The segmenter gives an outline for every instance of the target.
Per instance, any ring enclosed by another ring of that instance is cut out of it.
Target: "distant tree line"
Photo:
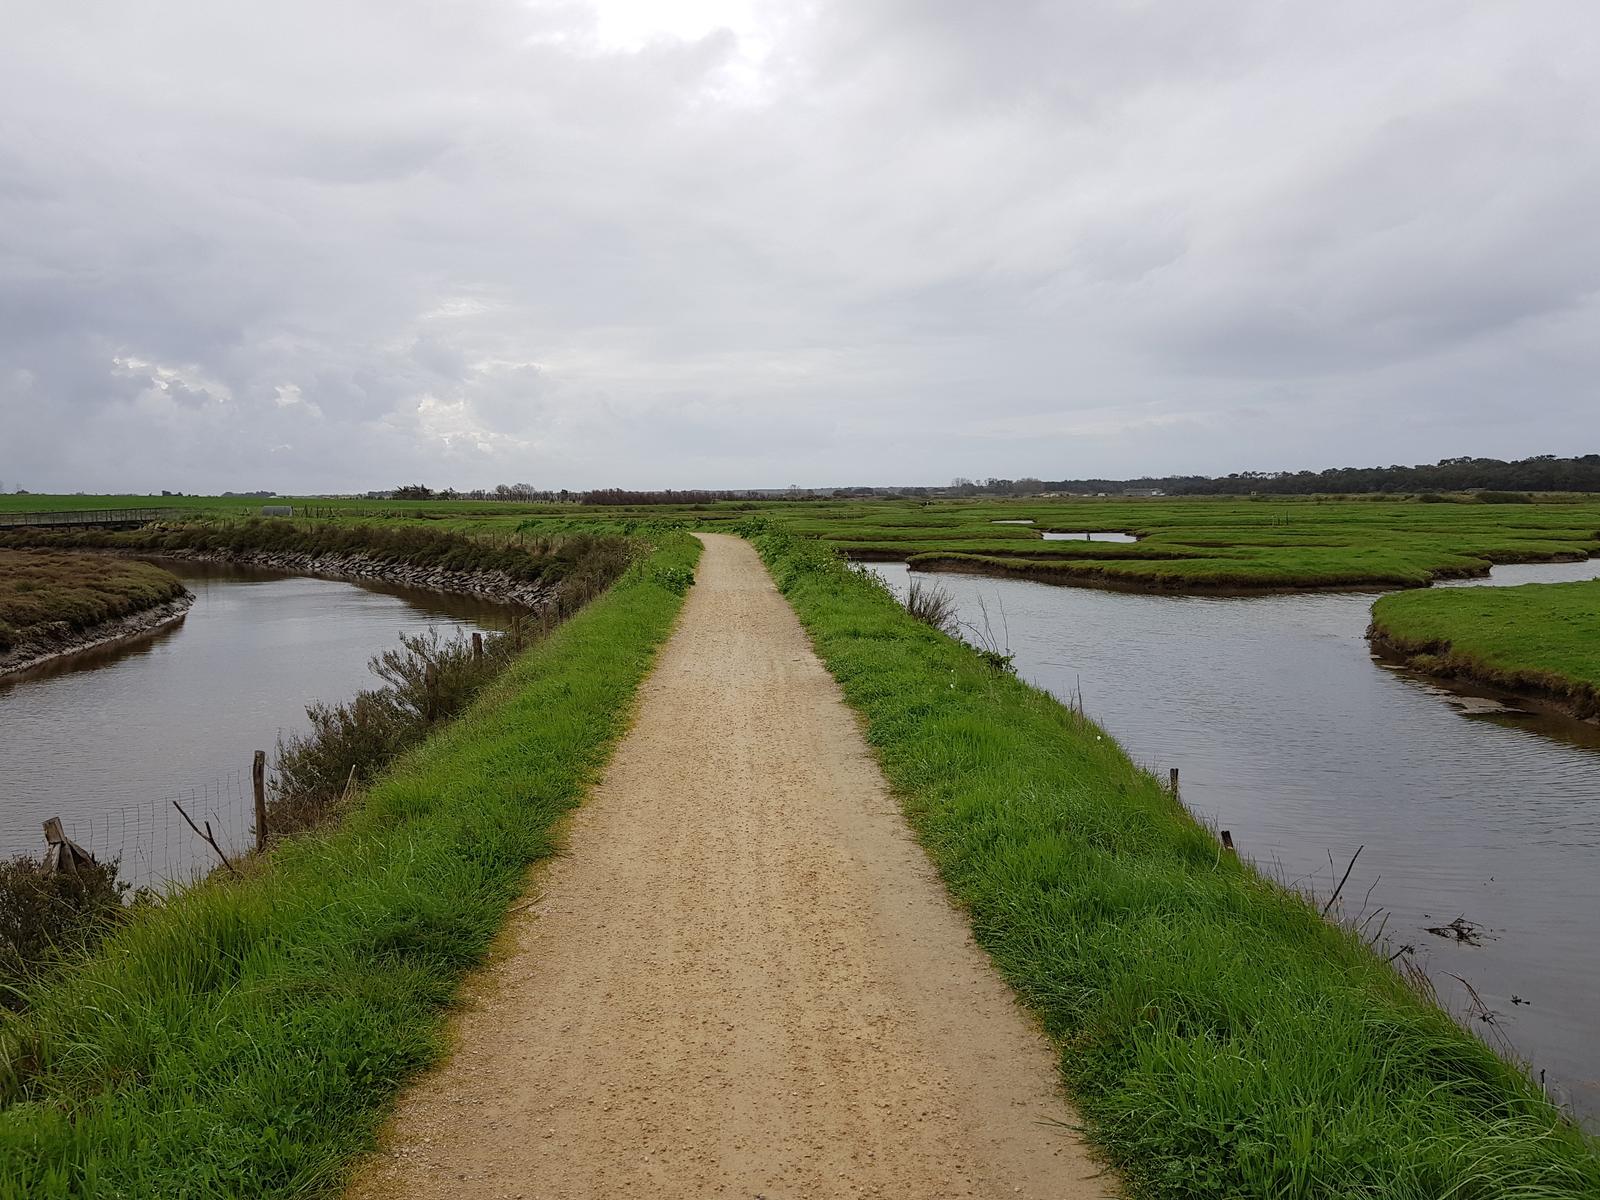
[[[1087,478],[1057,480],[956,477],[947,487],[858,487],[811,489],[640,490],[609,488],[581,491],[539,489],[526,482],[465,491],[412,484],[370,497],[417,500],[495,500],[524,503],[572,503],[595,506],[688,505],[763,499],[808,500],[885,497],[915,498],[992,495],[1023,496],[1057,492],[1085,494],[1155,491],[1172,495],[1428,493],[1471,491],[1506,492],[1600,492],[1600,453],[1574,457],[1543,455],[1512,461],[1474,457],[1446,458],[1433,465],[1331,468],[1327,470],[1290,472],[1249,471],[1220,476],[1191,475],[1121,479]]]
[[[1469,457],[1447,458],[1433,465],[1334,468],[1318,472],[1241,472],[1218,477],[1198,476],[1143,477],[1129,480],[1081,479],[1046,482],[1034,489],[1032,481],[1016,481],[1034,490],[1115,494],[1128,489],[1158,489],[1170,495],[1241,494],[1251,493],[1288,494],[1424,493],[1471,490],[1600,492],[1600,453],[1577,457],[1539,456],[1514,461]],[[1012,481],[993,480],[989,483],[1005,485]],[[1009,486],[993,489],[1010,492]]]

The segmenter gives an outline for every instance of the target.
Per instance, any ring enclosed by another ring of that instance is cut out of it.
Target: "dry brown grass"
[[[184,595],[185,588],[179,579],[158,567],[143,562],[92,555],[37,551],[0,550],[0,651],[26,640],[80,630],[157,605]]]

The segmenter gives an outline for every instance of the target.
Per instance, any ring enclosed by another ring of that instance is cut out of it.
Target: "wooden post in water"
[[[1175,800],[1180,799],[1179,770],[1177,767],[1171,767],[1169,773],[1169,785],[1171,794]]]
[[[473,658],[475,663],[481,664],[483,657],[483,638],[481,632],[473,632],[471,637]]]
[[[266,752],[262,750],[255,750],[253,758],[252,769],[255,827],[255,848],[260,853],[266,849],[268,834],[268,823],[265,790]]]

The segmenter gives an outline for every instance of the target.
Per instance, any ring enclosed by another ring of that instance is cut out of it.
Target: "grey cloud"
[[[364,3],[329,8],[300,0],[272,7],[18,3],[0,57],[0,476],[35,488],[268,487],[345,490],[420,478],[464,486],[527,478],[554,486],[742,484],[1213,470],[1578,449],[1591,434],[1600,237],[1588,212],[1600,175],[1600,89],[1585,61],[1600,15],[1581,2],[1291,6],[1260,0],[1197,0],[1192,5],[734,2],[671,6],[618,45],[606,39],[637,5]]]

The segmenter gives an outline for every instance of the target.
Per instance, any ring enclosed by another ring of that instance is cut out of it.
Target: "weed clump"
[[[74,870],[46,874],[39,860],[25,855],[0,862],[0,1007],[17,1010],[23,1007],[24,987],[43,978],[60,964],[95,947],[123,915],[127,885],[119,880],[117,861],[78,863]]]
[[[907,612],[915,619],[941,632],[955,636],[958,627],[956,602],[954,598],[944,587],[913,577],[909,582],[904,604]]]

